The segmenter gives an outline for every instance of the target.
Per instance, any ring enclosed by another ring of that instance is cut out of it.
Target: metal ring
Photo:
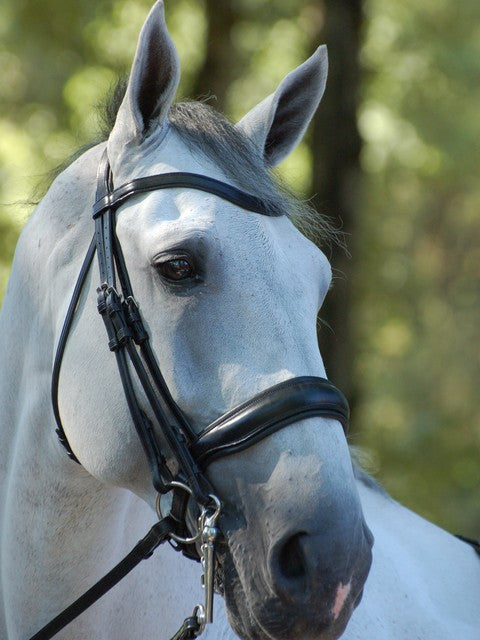
[[[221,509],[221,502],[219,498],[215,495],[213,494],[209,494],[209,498],[211,498],[215,505],[215,509],[213,513],[209,518],[213,519],[215,521],[218,517],[220,513]]]
[[[127,297],[126,300],[127,303],[131,301],[134,306],[139,310],[139,305],[135,298],[131,295]]]
[[[182,537],[172,532],[169,535],[170,538],[179,543],[184,544],[192,544],[196,542],[200,539],[201,533],[199,530],[194,537]],[[181,482],[173,480],[168,485],[169,489],[179,488],[185,491],[190,495],[192,495],[192,489],[187,485]],[[161,503],[160,505],[161,494],[157,492],[156,503],[156,511],[160,520],[164,517],[161,510]]]
[[[203,633],[205,629],[207,622],[206,617],[205,608],[201,603],[195,606],[193,614],[195,617],[199,626],[198,632],[194,635],[197,637]]]

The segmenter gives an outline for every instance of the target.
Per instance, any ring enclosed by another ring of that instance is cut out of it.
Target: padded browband
[[[213,194],[238,206],[249,211],[265,215],[282,215],[281,211],[275,211],[271,206],[267,206],[260,198],[245,192],[233,186],[210,177],[188,172],[173,172],[144,177],[132,180],[117,188],[97,201],[93,208],[93,218],[99,217],[106,209],[116,209],[132,196],[142,194],[161,189],[178,188],[189,188]]]
[[[214,459],[245,449],[255,442],[288,425],[303,419],[316,416],[338,420],[347,434],[349,421],[349,407],[345,396],[327,379],[316,377],[297,377],[282,382],[268,389],[223,415],[206,428],[191,445],[191,451],[198,464],[204,468]]]

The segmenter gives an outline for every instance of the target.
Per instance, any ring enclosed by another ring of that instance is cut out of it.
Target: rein
[[[282,428],[299,420],[316,416],[339,420],[346,434],[349,421],[349,406],[343,394],[325,378],[307,376],[288,379],[260,393],[221,416],[197,434],[171,395],[155,357],[131,283],[121,247],[115,231],[117,209],[132,197],[156,190],[182,187],[208,192],[253,213],[276,215],[263,201],[228,184],[203,175],[182,172],[161,174],[133,180],[115,189],[106,149],[97,172],[96,202],[93,207],[95,231],[75,285],[57,347],[52,374],[52,403],[58,437],[70,458],[80,464],[69,443],[61,421],[58,402],[59,378],[64,351],[81,293],[95,253],[99,264],[100,285],[97,289],[97,308],[104,321],[109,348],[114,354],[131,417],[149,464],[153,485],[157,493],[157,513],[160,520],[121,562],[82,596],[33,636],[30,640],[48,640],[100,598],[143,559],[151,556],[155,548],[166,541],[174,541],[178,550],[202,563],[205,604],[196,606],[192,615],[186,619],[172,640],[188,640],[201,634],[213,617],[214,574],[216,565],[215,548],[220,532],[216,525],[222,506],[204,472],[211,461],[244,449]],[[148,402],[148,416],[136,395],[131,370],[135,374]],[[171,492],[171,507],[166,515],[162,514],[162,502],[167,501]],[[196,525],[191,524],[193,506],[195,510]],[[157,433],[162,433],[162,448],[157,439]]]

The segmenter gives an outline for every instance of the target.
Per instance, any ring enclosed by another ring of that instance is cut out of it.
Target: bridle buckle
[[[201,542],[200,549],[200,558],[202,569],[201,583],[204,590],[204,604],[196,605],[191,619],[192,629],[197,637],[204,631],[206,624],[213,623],[214,584],[216,563],[215,548],[220,532],[216,525],[221,511],[221,503],[218,497],[213,494],[209,494],[212,505],[201,505],[201,512],[197,522],[197,531],[194,536],[183,537],[172,531],[168,536],[179,545],[187,545]],[[173,480],[167,487],[168,490],[178,490],[185,491],[190,497],[193,493],[191,488],[183,482]],[[165,517],[162,511],[162,498],[165,494],[158,493],[156,500],[156,509],[159,520]]]

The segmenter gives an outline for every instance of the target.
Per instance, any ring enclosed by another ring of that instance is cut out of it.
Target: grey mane
[[[168,115],[169,124],[193,152],[199,152],[219,167],[227,178],[240,188],[255,195],[262,200],[273,215],[285,214],[298,226],[303,233],[318,243],[340,241],[339,234],[333,227],[327,216],[319,214],[309,203],[298,198],[282,182],[278,174],[269,170],[258,151],[249,140],[226,117],[204,102],[200,101],[186,101],[173,104]],[[102,136],[100,140],[107,140],[115,123],[116,117],[127,87],[127,79],[119,81],[104,103],[99,109]],[[151,129],[155,128],[155,122],[151,122]]]
[[[246,191],[254,194],[266,204],[273,215],[284,214],[296,219],[302,217],[308,206],[297,198],[282,184],[277,176],[269,171],[261,156],[250,141],[222,114],[203,102],[190,101],[173,104],[169,114],[169,124],[191,149],[200,152],[219,167],[227,178]]]
[[[391,499],[391,497],[383,486],[371,475],[361,468],[358,461],[353,460],[353,469],[355,478],[365,486],[370,489],[382,495],[386,498]]]
[[[370,473],[365,470],[372,466],[367,451],[356,445],[349,444],[349,448],[352,460],[353,469],[355,478],[365,486],[374,491],[381,494],[386,498],[391,499],[391,497],[386,490],[371,473]]]
[[[168,117],[170,125],[193,151],[199,152],[218,166],[227,178],[240,188],[255,195],[262,200],[273,215],[286,214],[304,234],[319,245],[335,243],[344,247],[342,235],[333,225],[328,216],[318,213],[308,202],[299,198],[288,189],[277,173],[270,171],[252,144],[226,117],[204,102],[196,101],[186,101],[173,104]],[[97,138],[74,152],[67,160],[50,172],[37,188],[28,204],[35,205],[40,201],[55,178],[85,152],[98,144],[107,140],[114,126],[117,114],[125,93],[128,79],[121,79],[110,91],[103,102],[97,106],[97,116],[99,123],[99,134]]]

